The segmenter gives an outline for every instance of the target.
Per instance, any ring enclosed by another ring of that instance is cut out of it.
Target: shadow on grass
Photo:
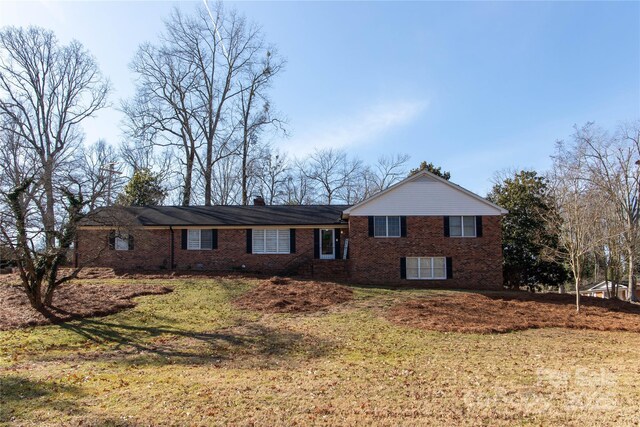
[[[314,336],[291,331],[278,329],[255,323],[229,328],[214,332],[198,332],[179,329],[168,326],[140,326],[116,323],[93,319],[85,319],[81,321],[59,325],[63,328],[78,334],[91,341],[106,344],[115,344],[115,351],[105,350],[96,355],[86,356],[90,359],[105,359],[132,364],[149,364],[156,365],[181,363],[186,364],[217,364],[222,362],[243,360],[245,364],[263,365],[269,361],[282,360],[291,360],[297,357],[316,358],[326,355],[334,347],[331,342]]]
[[[15,375],[0,376],[0,423],[8,423],[25,418],[30,418],[32,413],[41,410],[54,411],[60,411],[66,414],[82,414],[82,410],[76,403],[77,398],[80,394],[80,388],[76,386],[44,381],[35,381]]]

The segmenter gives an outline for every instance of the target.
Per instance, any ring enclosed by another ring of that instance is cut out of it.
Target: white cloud
[[[306,129],[294,129],[293,137],[282,142],[281,146],[293,155],[298,156],[308,154],[317,148],[338,148],[343,149],[366,146],[377,142],[378,138],[391,131],[407,124],[416,119],[427,106],[427,102],[404,101],[379,104],[366,108],[359,112],[330,117],[317,121],[310,127]]]

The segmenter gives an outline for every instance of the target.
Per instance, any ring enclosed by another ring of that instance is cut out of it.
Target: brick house
[[[80,265],[109,267],[125,270],[187,270],[242,271],[259,273],[309,276],[322,279],[343,279],[355,283],[378,284],[415,284],[438,287],[485,289],[502,288],[501,216],[507,211],[460,187],[428,172],[423,171],[355,205],[267,206],[258,202],[251,206],[138,207],[102,208],[90,213],[79,225],[75,262]]]

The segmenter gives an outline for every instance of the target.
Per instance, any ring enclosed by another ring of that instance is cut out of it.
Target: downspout
[[[172,226],[169,227],[170,231],[170,270],[174,270],[175,269],[174,258],[174,231]]]

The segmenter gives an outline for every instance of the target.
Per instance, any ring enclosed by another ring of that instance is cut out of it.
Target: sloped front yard
[[[238,303],[264,291],[264,281],[238,278],[108,279],[102,277],[81,282],[107,285],[148,284],[173,288],[172,293],[135,298],[136,306],[106,317],[87,318],[54,325],[0,331],[0,425],[92,425],[96,426],[179,425],[244,425],[267,426],[312,425],[629,425],[638,424],[637,401],[640,373],[634,367],[640,365],[640,333],[559,328],[541,328],[501,334],[441,332],[396,323],[387,316],[407,302],[448,301],[457,295],[493,298],[489,295],[438,291],[349,288],[350,298],[310,310],[282,313]],[[291,307],[308,298],[302,293],[280,288]]]
[[[396,323],[423,329],[446,332],[483,333],[500,333],[539,328],[561,328],[640,332],[640,306],[623,301],[586,297],[581,297],[581,312],[576,314],[574,295],[544,294],[534,294],[522,292],[469,293],[457,292],[448,294],[403,301],[393,306],[387,313],[387,318]]]
[[[26,295],[18,285],[0,284],[0,330],[58,323],[74,319],[109,315],[136,306],[134,298],[146,295],[162,294],[170,292],[171,288],[154,284],[134,283],[112,285],[101,283],[67,283],[60,286],[54,295],[53,306],[45,315],[32,308]]]

